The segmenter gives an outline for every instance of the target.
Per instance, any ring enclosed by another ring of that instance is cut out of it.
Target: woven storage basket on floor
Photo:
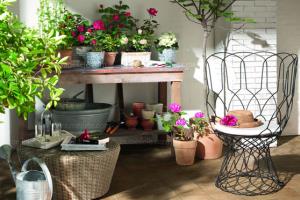
[[[44,160],[52,176],[54,189],[53,199],[58,200],[62,199],[79,200],[85,200],[99,198],[108,192],[120,150],[120,145],[111,141],[108,145],[109,150],[105,151],[86,151],[68,152],[62,151],[58,148],[47,150],[36,149],[28,147],[20,147],[19,152],[22,161],[26,160],[31,157],[35,156]]]

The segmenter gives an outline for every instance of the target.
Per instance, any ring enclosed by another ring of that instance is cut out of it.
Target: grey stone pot
[[[93,68],[98,69],[96,68],[101,68],[103,64],[104,58],[104,52],[88,52],[87,54],[87,58],[86,63],[87,61],[87,66]]]
[[[176,50],[169,48],[171,49],[164,49],[161,54],[160,52],[158,55],[160,61],[163,61],[167,63],[175,63],[176,61]]]

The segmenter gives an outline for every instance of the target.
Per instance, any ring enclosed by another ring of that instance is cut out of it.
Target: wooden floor
[[[247,200],[279,200],[283,199],[288,200],[300,200],[300,137],[282,137],[279,147],[272,150],[273,159],[281,175],[290,178],[286,186],[279,192],[269,195],[253,197],[238,196],[226,193],[220,190],[214,186],[214,181],[220,167],[222,159],[215,160],[197,161],[195,165],[188,167],[183,167],[177,166],[174,160],[170,158],[170,150],[165,147],[159,147],[143,148],[139,147],[123,148],[118,162],[109,193],[101,199],[110,200],[140,199],[143,200],[151,199],[174,200]],[[0,162],[0,200],[11,199],[15,199],[15,190],[7,167],[4,162]]]

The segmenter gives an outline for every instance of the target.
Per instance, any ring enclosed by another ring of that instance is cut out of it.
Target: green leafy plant
[[[177,50],[179,47],[177,39],[174,33],[168,32],[167,33],[163,33],[155,42],[155,46],[158,51],[158,52],[163,53],[161,52],[165,49],[172,49]]]
[[[85,34],[85,35],[82,40],[83,40],[85,44],[90,45],[92,48],[91,52],[99,52],[104,51],[104,45],[103,41],[106,35],[103,30],[88,29],[88,30]]]
[[[150,36],[148,34],[144,34],[142,29],[139,29],[136,34],[132,35],[129,41],[129,47],[131,51],[137,52],[141,52],[150,51],[152,45]]]
[[[120,44],[120,39],[115,39],[111,36],[113,35],[108,34],[104,34],[102,38],[101,44],[102,44],[104,51],[109,52],[117,52],[119,50]]]
[[[59,45],[61,44],[63,37],[58,35],[51,31],[48,34],[44,33],[42,37],[37,30],[30,29],[25,27],[7,8],[13,0],[2,0],[0,3],[0,9],[1,13],[0,18],[0,100],[0,112],[4,112],[4,108],[15,109],[19,116],[23,116],[26,120],[29,112],[33,112],[35,108],[35,96],[42,98],[46,91],[49,92],[50,100],[46,107],[55,106],[60,99],[60,95],[63,93],[63,89],[56,87],[61,69],[61,65],[66,60],[59,58],[56,52]]]

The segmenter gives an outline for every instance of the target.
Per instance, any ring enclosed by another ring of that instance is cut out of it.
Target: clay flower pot
[[[142,115],[143,119],[149,119],[147,120],[153,119],[154,115],[155,115],[155,111],[151,110],[147,110],[143,109],[142,111]]]
[[[141,123],[142,126],[145,131],[152,131],[154,126],[154,121],[149,119],[143,119]]]
[[[135,130],[137,125],[138,125],[138,120],[137,116],[125,116],[126,120],[125,119],[125,123],[129,130]]]
[[[71,63],[72,65],[72,60],[73,50],[71,49],[66,49],[62,50],[59,50],[60,56],[61,58],[68,57],[67,61],[66,59],[66,64],[70,65]]]
[[[185,166],[192,165],[194,164],[196,149],[197,145],[197,141],[193,140],[189,141],[182,141],[173,139],[173,144],[175,152],[176,159],[176,163],[179,165]]]
[[[215,134],[209,134],[209,135],[201,137],[198,138],[197,145],[196,154],[197,158],[202,159],[216,159],[222,157],[223,143]]]
[[[133,102],[132,108],[134,115],[138,117],[140,120],[142,117],[142,111],[145,107],[145,103],[141,102],[135,102],[134,104]]]
[[[112,66],[114,65],[117,54],[117,52],[105,52],[105,55],[104,60],[105,66]]]

